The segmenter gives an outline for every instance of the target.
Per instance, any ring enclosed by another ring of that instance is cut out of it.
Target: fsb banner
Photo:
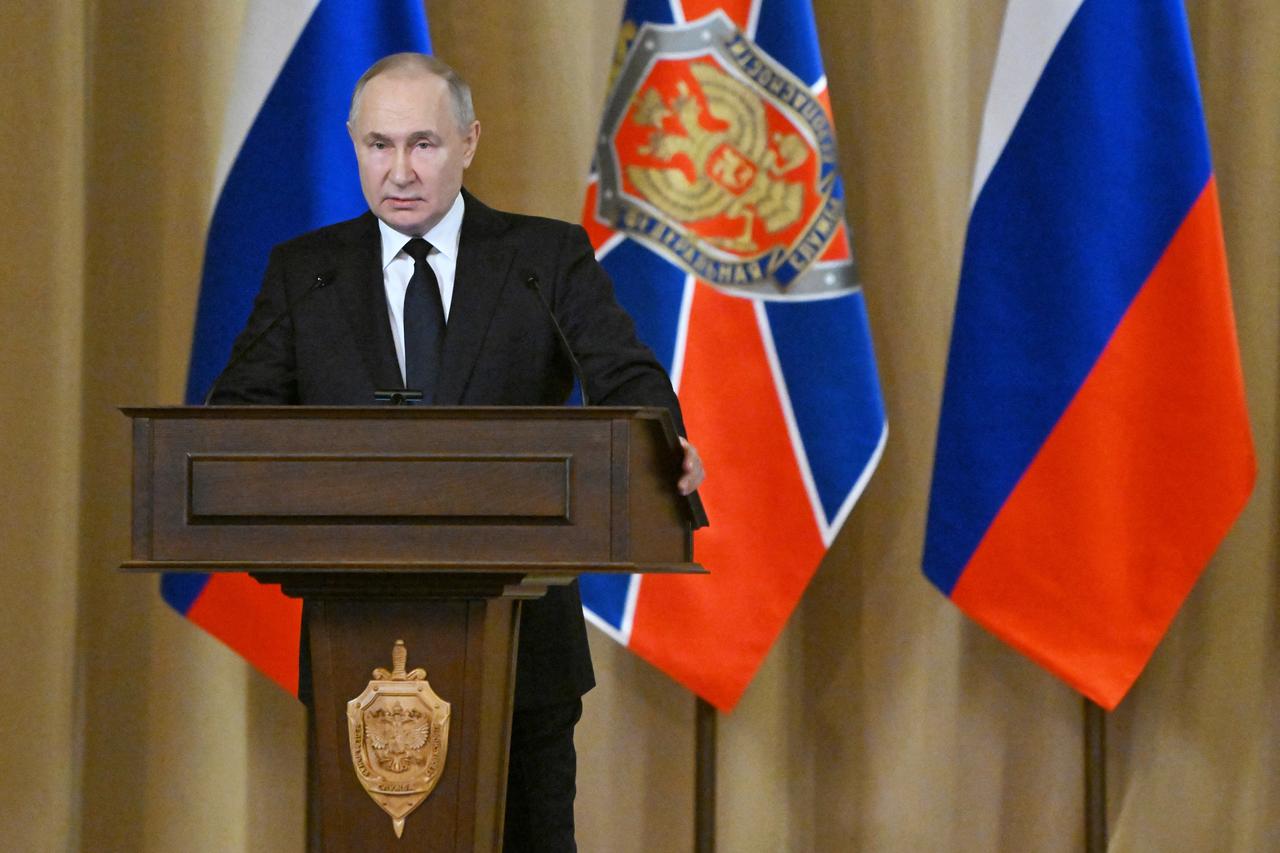
[[[813,14],[808,0],[721,2],[632,0],[627,4],[583,214],[584,227],[640,332],[669,370],[681,399],[690,438],[702,453],[709,476],[701,491],[712,524],[695,535],[695,559],[711,571],[710,577],[588,577],[582,583],[585,606],[593,623],[723,711],[736,705],[878,463],[888,433],[862,292],[850,245],[832,118]]]

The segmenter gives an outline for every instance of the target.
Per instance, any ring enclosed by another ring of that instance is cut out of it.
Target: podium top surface
[[[265,405],[233,406],[170,405],[166,406],[122,406],[120,412],[132,419],[342,419],[506,420],[613,420],[622,417],[659,421],[673,444],[678,442],[670,412],[660,407],[596,406],[583,407],[559,406],[469,406],[395,405],[349,406]]]

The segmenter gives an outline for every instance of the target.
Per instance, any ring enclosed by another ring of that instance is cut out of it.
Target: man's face
[[[419,236],[425,234],[447,213],[461,188],[463,173],[473,159],[480,131],[478,121],[465,128],[459,128],[445,80],[424,71],[394,71],[367,80],[359,98],[355,120],[347,126],[355,148],[363,193],[372,213],[399,232]]]

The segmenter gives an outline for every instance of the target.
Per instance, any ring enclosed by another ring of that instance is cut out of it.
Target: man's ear
[[[469,167],[475,154],[480,136],[481,130],[480,121],[474,120],[471,124],[467,134],[464,138],[464,168]]]

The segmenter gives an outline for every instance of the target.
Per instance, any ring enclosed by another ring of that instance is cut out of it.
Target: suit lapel
[[[376,388],[399,388],[403,385],[387,310],[381,265],[380,234],[375,217],[369,212],[353,222],[353,227],[343,241],[335,261],[334,282],[340,293],[347,319],[368,374]]]
[[[446,331],[440,379],[434,402],[440,405],[459,405],[492,319],[508,280],[513,252],[499,238],[507,226],[501,216],[464,191],[465,211],[461,231],[453,295]]]

